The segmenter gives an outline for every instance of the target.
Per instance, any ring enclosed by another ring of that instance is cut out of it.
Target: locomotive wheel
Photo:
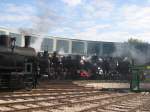
[[[23,87],[24,86],[22,82],[23,82],[23,77],[18,75],[12,75],[11,77],[10,75],[9,82],[9,89],[12,90],[19,89]]]
[[[31,88],[34,88],[34,82],[33,78],[28,76],[28,78],[27,76],[24,80],[24,86],[25,90],[29,91],[33,89]]]
[[[33,84],[26,84],[25,86],[25,90],[30,91],[33,89]]]

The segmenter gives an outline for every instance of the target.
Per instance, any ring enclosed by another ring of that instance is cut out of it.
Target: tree
[[[127,43],[132,44],[148,44],[148,43],[143,41],[139,39],[136,39],[131,37],[131,38],[128,39]]]
[[[128,40],[127,44],[128,42],[129,46],[131,46],[138,50],[142,52],[147,52],[149,44],[147,43],[149,42],[145,42],[139,39],[132,38],[128,39]]]

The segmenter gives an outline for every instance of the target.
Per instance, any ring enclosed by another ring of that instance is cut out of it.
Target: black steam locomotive
[[[25,36],[25,45],[26,46],[22,47],[15,46],[15,38],[11,38],[10,36],[4,35],[0,35],[0,88],[18,89],[19,88],[26,88],[30,89],[36,86],[37,65],[36,60],[36,53],[34,48],[29,47],[30,41],[30,36]]]

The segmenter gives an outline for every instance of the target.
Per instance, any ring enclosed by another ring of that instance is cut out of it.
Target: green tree
[[[141,41],[143,40],[132,38],[132,37],[128,39],[127,43],[134,44],[145,44],[146,43],[147,45],[147,42]]]
[[[143,40],[133,38],[129,38],[127,42],[129,46],[131,46],[140,51],[144,53],[146,53],[148,49],[149,44],[147,43],[149,42],[141,41]]]

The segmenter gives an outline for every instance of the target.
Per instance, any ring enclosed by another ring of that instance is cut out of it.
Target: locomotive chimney
[[[10,37],[7,35],[0,35],[0,44],[1,46],[10,47]]]
[[[31,36],[25,36],[25,47],[29,47],[30,45]]]

